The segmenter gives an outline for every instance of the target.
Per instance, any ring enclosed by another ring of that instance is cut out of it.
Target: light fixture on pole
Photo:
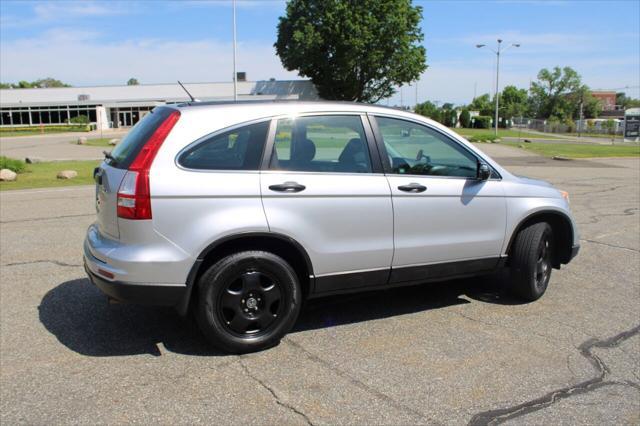
[[[509,46],[503,50],[501,50],[501,46],[503,41],[501,38],[497,40],[498,43],[497,50],[489,49],[496,54],[497,58],[496,67],[496,77],[495,100],[495,135],[498,136],[498,129],[499,107],[499,74],[500,58],[500,54],[505,51],[512,47],[520,48],[520,44],[514,43]],[[484,44],[477,44],[475,48],[481,48],[487,46]]]

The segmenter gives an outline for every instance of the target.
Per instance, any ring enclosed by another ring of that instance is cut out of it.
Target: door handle
[[[303,185],[299,184],[295,182],[288,181],[281,184],[270,185],[269,188],[270,190],[280,192],[294,193],[301,192],[307,188]]]
[[[409,183],[411,184],[398,186],[398,189],[405,192],[418,193],[419,193],[423,192],[427,190],[427,187],[417,183]]]

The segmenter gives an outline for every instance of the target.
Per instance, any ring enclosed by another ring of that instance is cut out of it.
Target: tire
[[[545,293],[551,276],[554,243],[552,229],[548,223],[541,222],[527,226],[518,233],[515,240],[511,260],[511,270],[509,288],[513,295],[526,302],[531,302],[537,300]]]
[[[207,339],[216,347],[230,353],[245,353],[258,351],[277,345],[281,339],[293,326],[299,314],[302,300],[300,286],[297,275],[289,264],[277,255],[262,251],[246,251],[227,256],[210,267],[202,276],[198,282],[199,295],[196,314],[198,325]]]

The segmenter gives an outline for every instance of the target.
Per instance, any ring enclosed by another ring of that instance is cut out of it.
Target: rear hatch
[[[133,127],[126,136],[106,157],[102,164],[93,171],[96,184],[96,199],[97,225],[101,234],[119,240],[118,214],[117,210],[118,196],[118,191],[122,182],[130,167],[142,149],[156,131],[162,124],[175,110],[167,107],[157,107],[148,114]]]

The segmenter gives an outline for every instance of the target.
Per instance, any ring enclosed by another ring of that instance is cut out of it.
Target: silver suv
[[[293,327],[304,299],[333,294],[376,289],[506,271],[509,289],[524,301],[536,301],[546,290],[552,269],[569,262],[579,251],[579,238],[569,207],[567,194],[544,182],[514,176],[451,130],[419,115],[378,106],[348,103],[263,102],[259,103],[189,103],[158,107],[138,123],[95,171],[97,221],[89,227],[84,245],[84,260],[90,280],[113,300],[175,307],[182,315],[193,311],[204,334],[215,345],[227,351],[239,353],[263,349],[276,344]]]

